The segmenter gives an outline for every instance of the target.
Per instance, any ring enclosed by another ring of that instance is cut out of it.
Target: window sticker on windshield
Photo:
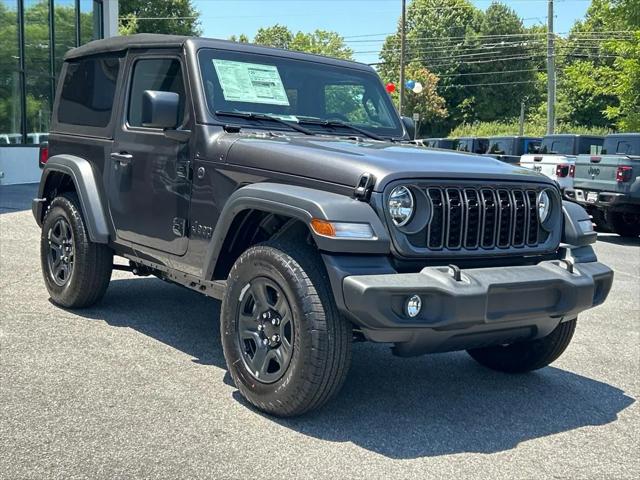
[[[290,106],[277,66],[256,64],[218,59],[212,59],[223,92],[224,100],[229,101]]]

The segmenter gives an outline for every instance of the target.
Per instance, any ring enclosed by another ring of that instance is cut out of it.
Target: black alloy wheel
[[[290,304],[281,288],[272,280],[266,277],[256,277],[244,289],[237,316],[237,325],[236,329],[238,346],[247,369],[256,380],[263,383],[272,383],[280,379],[287,370],[292,356],[294,339],[294,331]]]
[[[67,284],[73,272],[74,262],[74,240],[71,226],[65,218],[61,216],[55,222],[48,231],[47,234],[49,249],[47,254],[48,272],[55,284],[61,287]]]

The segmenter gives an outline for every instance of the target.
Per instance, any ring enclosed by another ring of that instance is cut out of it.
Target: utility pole
[[[555,129],[555,111],[556,89],[555,62],[554,39],[554,9],[553,0],[548,0],[547,33],[547,63],[548,85],[547,112],[547,134],[553,134]]]
[[[519,135],[522,136],[524,135],[525,112],[525,105],[526,99],[522,99],[521,102],[520,109],[519,130]]]
[[[403,105],[405,85],[405,71],[406,27],[406,0],[402,0],[401,25],[401,37],[400,60],[400,74],[399,97],[399,112],[401,116],[403,112]]]

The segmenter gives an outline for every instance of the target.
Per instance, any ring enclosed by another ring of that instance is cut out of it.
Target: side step
[[[183,286],[218,300],[222,300],[226,290],[226,281],[222,280],[211,281],[203,280],[197,276],[181,272],[173,271],[162,265],[135,257],[128,255],[124,255],[134,264],[140,265],[149,269],[148,273],[144,272],[137,273],[135,266],[114,266],[114,269],[120,270],[131,271],[135,274],[140,275],[152,274],[163,280]]]

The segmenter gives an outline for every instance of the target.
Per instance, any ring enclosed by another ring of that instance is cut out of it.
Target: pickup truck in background
[[[506,163],[515,164],[519,163],[521,155],[538,153],[542,138],[538,137],[516,136],[497,136],[489,138],[489,145],[486,154]]]
[[[597,155],[580,155],[576,158],[575,167],[574,189],[573,196],[568,196],[586,208],[592,216],[595,223],[602,228],[609,229],[622,236],[631,236],[636,237],[640,235],[640,133],[630,133],[628,134],[613,134],[605,137],[601,153]]]
[[[544,174],[557,182],[564,193],[572,190],[576,156],[580,154],[596,155],[600,153],[605,137],[568,134],[557,134],[543,137],[539,152],[535,154],[524,154],[519,161],[521,166]]]

